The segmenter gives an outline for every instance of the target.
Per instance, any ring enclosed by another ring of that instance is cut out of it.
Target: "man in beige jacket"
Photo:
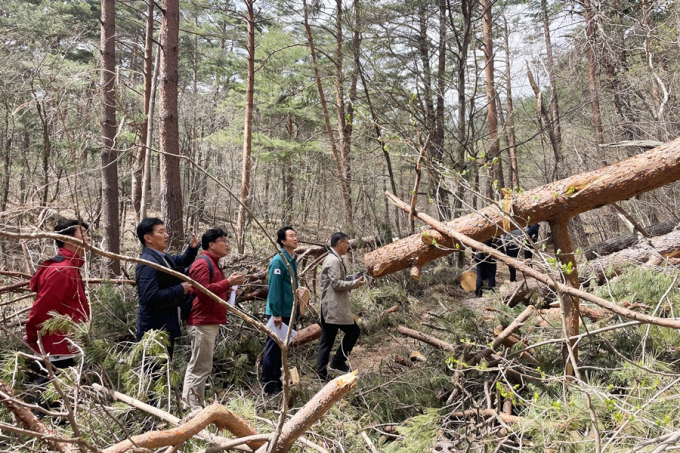
[[[346,233],[338,232],[332,235],[331,242],[331,248],[322,265],[321,280],[321,321],[322,333],[317,360],[317,376],[323,380],[328,380],[327,367],[331,350],[334,345],[338,330],[342,330],[345,335],[328,368],[329,371],[346,372],[351,371],[346,360],[359,338],[360,330],[354,319],[349,302],[349,291],[365,284],[366,280],[355,275],[347,277],[347,271],[342,258],[349,249],[349,241]]]

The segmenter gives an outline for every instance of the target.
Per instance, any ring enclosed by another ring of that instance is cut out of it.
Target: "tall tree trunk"
[[[283,205],[284,209],[283,216],[283,225],[289,225],[292,223],[293,203],[294,192],[292,162],[289,160],[284,163],[284,201]],[[290,143],[294,139],[293,132],[292,116],[289,114],[287,118],[287,127],[288,139]],[[269,198],[265,198],[266,201]]]
[[[599,145],[603,143],[603,132],[599,102],[599,98],[597,84],[597,67],[595,51],[596,45],[595,20],[590,0],[583,0],[585,21],[586,21],[586,49],[588,64],[590,101],[592,112],[592,117],[595,139],[595,145],[598,149],[599,154]],[[606,165],[606,161],[603,159],[601,164]]]
[[[117,154],[115,150],[116,119],[115,46],[115,0],[101,0],[101,50],[102,54],[101,83],[101,113],[100,117],[102,136],[101,162],[102,166],[102,211],[103,245],[104,250],[117,254],[120,250],[119,244],[120,232],[118,207],[119,203]],[[120,265],[118,260],[103,259],[103,263],[110,274],[116,275],[120,274]]]
[[[149,192],[151,180],[151,148],[153,140],[153,121],[156,99],[156,94],[158,79],[158,75],[160,67],[160,58],[162,50],[158,47],[151,79],[150,96],[148,114],[147,132],[145,146],[146,149],[144,163],[139,216],[141,220],[147,216],[149,201]]]
[[[558,104],[557,89],[554,60],[553,56],[551,39],[549,18],[547,0],[541,0],[541,9],[546,48],[547,66],[550,88],[550,102],[552,117],[551,126],[553,129],[556,142],[560,150],[562,142],[560,113]]]
[[[0,212],[5,212],[6,210],[9,196],[10,186],[11,156],[12,133],[10,133],[9,120],[9,114],[10,110],[6,104],[5,115],[5,126],[1,144],[4,149],[2,153],[3,157],[3,172],[2,186],[0,198]]]
[[[439,0],[439,31],[438,54],[437,83],[436,99],[435,122],[435,131],[430,153],[432,159],[431,172],[432,179],[436,182],[436,196],[438,208],[438,215],[441,220],[448,220],[451,216],[451,211],[449,207],[449,191],[442,184],[440,174],[442,162],[444,147],[445,132],[444,128],[445,122],[445,107],[444,96],[446,88],[446,42],[447,38],[446,13],[446,0]]]
[[[343,48],[344,41],[342,25],[342,12],[343,14],[342,0],[336,0],[336,27],[335,31],[336,45],[336,49],[334,61],[335,76],[334,78],[336,98],[336,110],[339,133],[339,145],[342,164],[342,179],[344,180],[346,201],[351,214],[353,214],[351,187],[351,137],[350,133],[351,123],[348,125],[345,109],[343,53]],[[353,105],[348,107],[353,109]]]
[[[238,253],[243,255],[245,246],[245,226],[247,214],[246,207],[249,206],[249,199],[251,180],[252,150],[252,133],[253,111],[254,95],[255,31],[254,25],[255,19],[254,6],[254,0],[245,0],[247,12],[246,20],[247,36],[246,50],[248,55],[247,60],[247,75],[245,109],[244,132],[244,139],[242,157],[242,172],[240,200],[243,205],[239,206],[236,230]]]
[[[492,36],[493,19],[492,12],[492,8],[493,2],[489,0],[482,0],[481,4],[483,11],[483,48],[485,59],[485,74],[487,105],[488,140],[489,144],[488,150],[489,170],[489,180],[487,186],[487,197],[493,198],[493,184],[496,180],[499,189],[505,186],[504,181],[500,157],[500,147],[498,133],[498,124],[496,104],[496,96],[494,76],[494,56]]]
[[[514,112],[512,94],[512,86],[510,54],[509,37],[509,32],[505,15],[503,15],[505,34],[504,32],[505,44],[506,82],[506,101],[507,117],[506,128],[508,136],[509,158],[509,165],[510,177],[512,188],[517,189],[520,187],[516,150],[516,140],[514,120]]]
[[[454,22],[454,14],[448,1],[447,6],[449,13],[449,21],[456,40],[458,51],[456,57],[456,66],[454,75],[456,79],[457,99],[457,110],[458,114],[456,132],[456,161],[453,168],[460,173],[467,167],[466,159],[468,151],[468,125],[466,109],[467,100],[466,95],[466,78],[468,53],[470,42],[472,38],[472,10],[475,2],[471,0],[461,0],[462,29]],[[465,189],[463,184],[459,183],[457,188],[452,219],[461,215]]]
[[[312,33],[309,23],[307,1],[303,0],[303,17],[312,59],[315,77],[320,100],[322,107],[326,129],[334,159],[336,166],[336,175],[340,184],[343,203],[343,211],[346,224],[351,227],[353,225],[352,216],[352,212],[351,193],[344,177],[344,165],[341,154],[338,151],[332,127],[331,128],[329,113],[320,75]]]
[[[163,17],[161,25],[160,40],[162,55],[160,67],[159,124],[160,175],[161,211],[170,235],[170,246],[179,249],[183,248],[184,242],[183,213],[183,204],[181,184],[179,137],[178,108],[178,62],[179,40],[179,23],[180,19],[179,0],[163,0]]]
[[[152,94],[151,89],[153,73],[153,40],[154,22],[153,18],[154,6],[154,0],[147,0],[148,4],[147,9],[147,18],[145,38],[144,61],[144,103],[143,107],[144,117],[141,127],[132,181],[132,200],[137,222],[141,220],[140,214],[142,195],[142,179],[144,172],[144,165],[146,153],[146,147],[148,128],[148,124],[150,119],[149,110],[149,106]]]

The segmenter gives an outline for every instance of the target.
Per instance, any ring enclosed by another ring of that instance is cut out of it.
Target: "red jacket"
[[[210,258],[213,265],[213,276],[211,280],[210,276],[210,272],[208,264],[204,259],[196,259],[190,268],[188,276],[193,279],[224,300],[228,300],[231,287],[223,272],[218,265],[219,259],[215,254],[205,250],[203,254]],[[226,308],[212,299],[208,296],[200,291],[194,290],[196,295],[191,311],[187,320],[187,325],[209,325],[222,324],[226,323]]]
[[[26,327],[27,342],[39,353],[39,348],[37,344],[38,336],[44,322],[52,317],[48,313],[54,311],[60,314],[68,316],[76,322],[87,322],[90,317],[90,310],[80,272],[80,268],[84,263],[84,259],[64,248],[59,248],[59,255],[65,258],[61,261],[47,260],[41,264],[30,282],[30,289],[37,293],[36,299],[30,311]],[[42,335],[42,342],[45,352],[53,355],[72,354],[76,351],[71,350],[64,334],[59,332]]]

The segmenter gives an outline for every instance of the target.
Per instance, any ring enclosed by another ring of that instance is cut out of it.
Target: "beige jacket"
[[[328,324],[347,325],[354,324],[355,320],[350,306],[349,297],[349,291],[361,286],[361,279],[347,280],[346,269],[340,257],[332,249],[322,264],[321,279],[321,310],[323,321]]]

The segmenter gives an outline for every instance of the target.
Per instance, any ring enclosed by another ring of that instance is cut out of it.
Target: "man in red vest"
[[[206,382],[212,370],[215,341],[219,332],[220,325],[226,323],[226,308],[202,292],[196,290],[196,296],[193,302],[191,310],[186,322],[187,326],[187,333],[191,340],[191,358],[186,371],[182,397],[185,403],[192,407],[203,407]],[[229,298],[232,286],[239,285],[244,282],[244,275],[234,272],[227,279],[219,265],[219,260],[227,255],[229,251],[227,233],[220,228],[207,230],[202,237],[203,254],[192,265],[189,271],[189,276],[225,301]]]

